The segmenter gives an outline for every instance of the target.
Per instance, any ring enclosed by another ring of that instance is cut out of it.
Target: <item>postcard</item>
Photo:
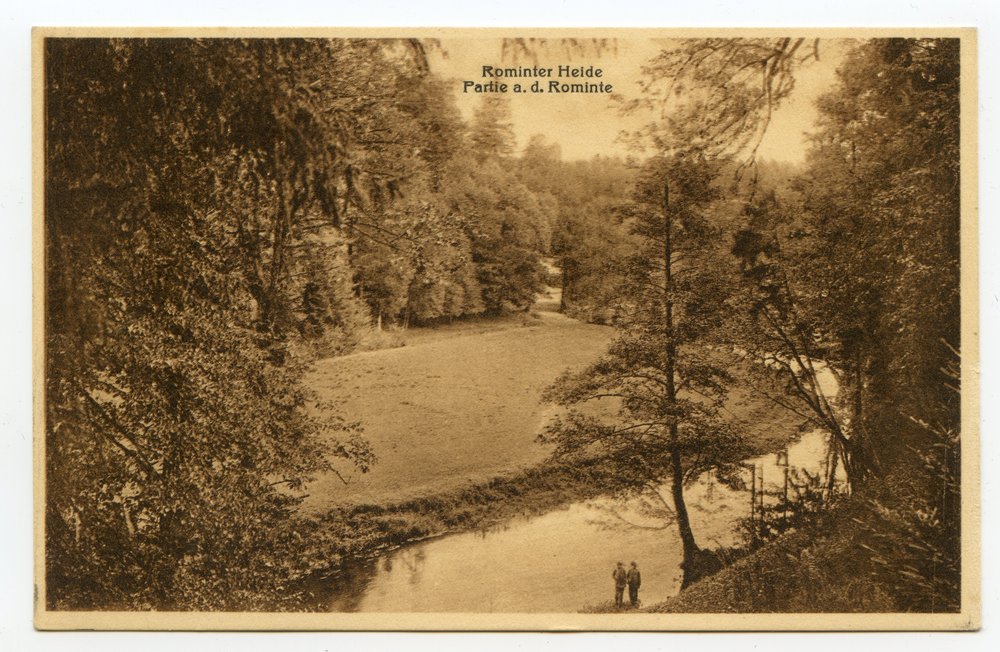
[[[976,35],[973,29],[164,29],[38,28],[33,32],[35,335],[35,624],[38,629],[636,631],[728,630],[962,630],[980,626]]]

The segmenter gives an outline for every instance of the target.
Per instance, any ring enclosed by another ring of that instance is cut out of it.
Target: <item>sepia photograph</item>
[[[34,154],[35,626],[40,629],[589,630],[960,630],[980,626],[978,304],[975,29],[162,29],[36,28],[32,34]]]

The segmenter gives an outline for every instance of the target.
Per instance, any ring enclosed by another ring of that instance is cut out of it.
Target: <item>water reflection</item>
[[[338,612],[356,612],[361,610],[361,603],[371,581],[376,575],[378,559],[374,560],[345,560],[336,576],[327,579],[325,585],[316,588],[312,591],[318,595],[320,601],[326,605],[329,611]],[[383,559],[388,562],[388,572],[392,570],[391,555],[386,555]]]
[[[617,562],[636,562],[644,577],[639,599],[649,605],[677,594],[681,580],[681,545],[674,526],[666,527],[646,507],[603,499],[576,504],[541,516],[520,518],[496,527],[419,542],[388,553],[373,561],[347,565],[337,578],[332,578],[322,599],[330,611],[515,613],[574,612],[587,605],[613,599],[611,572]],[[747,472],[745,491],[731,489],[707,473],[685,491],[693,529],[702,547],[731,546],[740,541],[734,525],[751,513],[750,476]],[[788,469],[804,469],[821,476],[827,468],[827,438],[818,432],[806,434],[784,453],[750,460],[756,479],[770,492],[782,487]],[[641,527],[625,527],[628,522]]]

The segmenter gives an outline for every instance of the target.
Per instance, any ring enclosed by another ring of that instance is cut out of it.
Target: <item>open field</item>
[[[335,476],[322,477],[310,486],[304,510],[316,513],[341,503],[384,503],[449,492],[534,466],[546,457],[550,449],[534,442],[552,413],[538,401],[542,390],[567,368],[576,368],[595,360],[606,348],[614,333],[611,328],[586,324],[544,311],[538,319],[525,315],[507,323],[505,330],[489,330],[487,325],[472,326],[472,334],[464,334],[460,327],[442,327],[408,337],[406,347],[362,353],[320,361],[304,381],[325,401],[334,401],[349,421],[361,421],[380,461],[366,474],[353,473],[348,485]]]
[[[434,496],[445,496],[516,474],[543,461],[551,449],[534,441],[558,408],[540,403],[541,392],[563,371],[582,367],[604,353],[615,332],[608,327],[585,324],[546,310],[536,316],[520,313],[493,320],[483,319],[406,331],[406,347],[361,353],[319,361],[304,381],[326,402],[335,402],[348,421],[360,421],[379,459],[367,474],[344,468],[347,484],[334,475],[321,477],[309,487],[303,510],[308,513],[324,513],[337,506],[397,504]],[[733,417],[750,425],[753,449],[759,452],[779,449],[796,434],[800,419],[744,389],[733,389],[726,404]],[[614,409],[609,400],[600,409]],[[550,310],[555,307],[548,302],[541,306]]]

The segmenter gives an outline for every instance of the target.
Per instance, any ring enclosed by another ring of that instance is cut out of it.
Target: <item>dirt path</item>
[[[318,513],[338,503],[379,503],[447,492],[537,464],[550,452],[534,440],[551,413],[551,407],[539,404],[541,392],[565,370],[588,364],[604,352],[614,333],[611,328],[586,324],[544,311],[539,319],[527,319],[527,325],[506,330],[414,341],[415,345],[324,360],[318,363],[305,380],[326,401],[336,401],[348,421],[360,421],[380,461],[367,475],[353,474],[348,485],[334,476],[322,477],[310,486],[304,510]]]

